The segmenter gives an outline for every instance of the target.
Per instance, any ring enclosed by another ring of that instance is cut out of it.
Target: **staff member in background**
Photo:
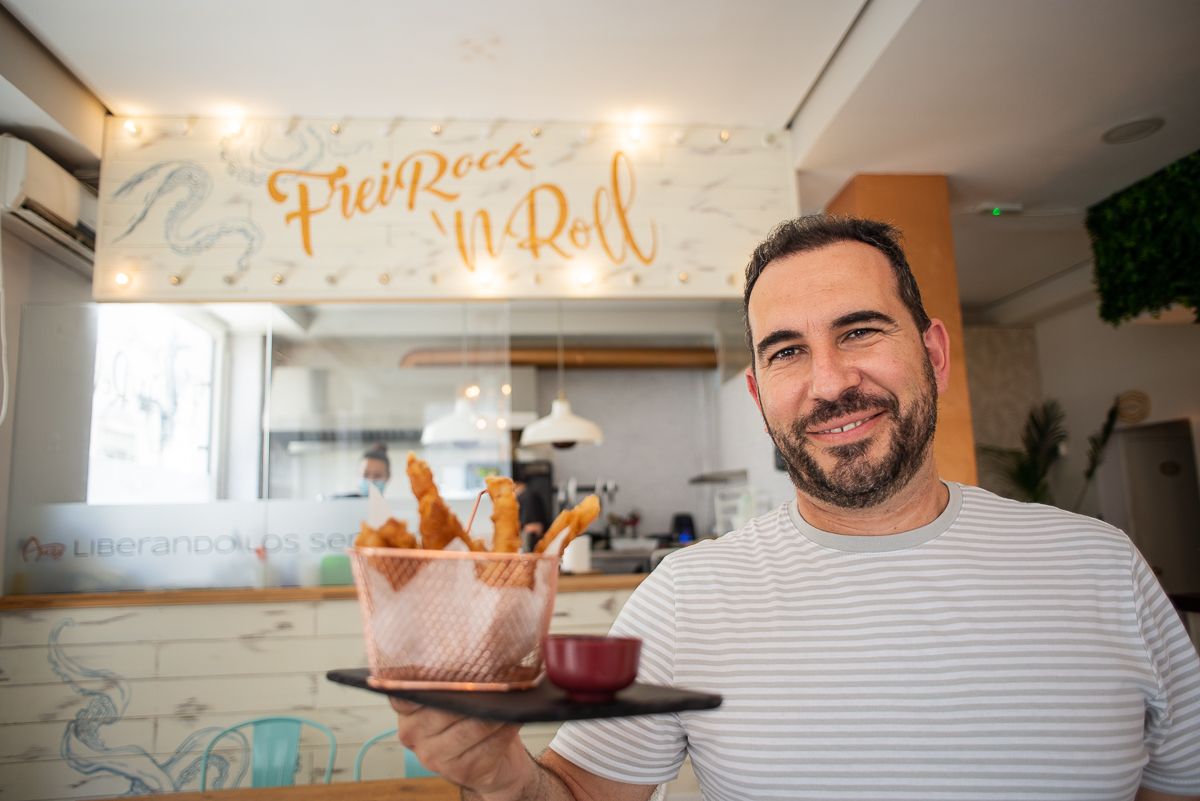
[[[379,442],[369,448],[363,455],[360,465],[361,474],[359,496],[367,497],[372,484],[383,494],[390,479],[391,473],[387,447],[385,443]]]
[[[523,548],[531,552],[545,532],[550,523],[551,515],[544,498],[530,488],[521,464],[517,462],[514,466],[514,489],[519,505],[519,517],[521,528],[521,540]]]
[[[895,801],[931,798],[1007,801],[1157,801],[1200,798],[1200,660],[1170,602],[1126,535],[1097,520],[1041,505],[1020,503],[939,478],[932,453],[938,394],[946,388],[951,353],[944,324],[927,316],[895,229],[873,221],[814,216],[784,223],[757,248],[747,268],[744,299],[752,358],[746,381],[796,489],[795,500],[733,532],[674,552],[647,577],[621,611],[612,633],[644,639],[641,680],[721,693],[726,703],[714,711],[567,723],[537,761],[527,754],[514,726],[465,718],[394,699],[400,739],[429,768],[467,788],[464,799],[644,801],[690,757],[707,800]]]

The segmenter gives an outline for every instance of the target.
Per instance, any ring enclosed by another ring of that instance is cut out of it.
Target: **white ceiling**
[[[401,0],[211,0],[187,3],[152,0],[3,0],[8,8],[118,115],[217,115],[235,106],[250,116],[390,117],[627,122],[629,113],[645,114],[644,122],[703,123],[781,128],[855,16],[863,0],[594,0],[456,0],[452,2]]]
[[[780,128],[790,125],[802,209],[818,209],[856,172],[935,172],[950,176],[961,297],[968,310],[982,310],[1089,260],[1089,247],[1081,217],[1086,207],[1200,147],[1200,2],[1193,0],[464,0],[440,3],[409,0],[209,0],[190,4],[157,0],[0,0],[27,27],[116,114],[217,116],[236,109],[247,115],[281,117],[557,120],[734,125]],[[1113,125],[1148,115],[1165,117],[1165,129],[1143,142],[1118,146],[1101,144],[1100,135]],[[992,219],[972,212],[982,202],[1023,202],[1025,217]],[[2,107],[0,127],[13,124]]]

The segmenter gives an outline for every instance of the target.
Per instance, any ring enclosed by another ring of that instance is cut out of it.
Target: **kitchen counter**
[[[276,603],[297,601],[353,600],[357,596],[353,585],[268,588],[264,589],[238,588],[114,592],[108,593],[66,593],[35,595],[16,595],[0,596],[0,610],[101,607],[189,605],[245,603]],[[559,576],[558,593],[633,589],[645,578],[645,574],[585,574]]]

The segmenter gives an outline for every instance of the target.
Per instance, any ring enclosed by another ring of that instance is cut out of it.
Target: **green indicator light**
[[[995,216],[1001,216],[1002,212],[1002,210],[998,207],[996,207],[992,209],[992,215]]]

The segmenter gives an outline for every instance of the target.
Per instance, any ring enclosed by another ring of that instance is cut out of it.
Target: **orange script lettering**
[[[307,255],[313,256],[312,220],[335,205],[346,221],[360,214],[365,215],[390,204],[398,192],[403,192],[406,210],[413,211],[422,195],[441,202],[455,202],[461,195],[451,185],[454,180],[464,178],[473,171],[484,172],[509,166],[527,170],[535,169],[528,159],[532,153],[519,141],[504,151],[488,150],[477,156],[463,155],[451,162],[444,153],[433,150],[420,150],[407,155],[392,169],[390,162],[383,162],[378,177],[367,177],[354,181],[347,179],[348,168],[342,164],[327,172],[281,169],[270,174],[267,184],[270,200],[281,205],[292,201],[295,206],[284,214],[285,223],[298,222],[303,249]],[[291,190],[285,179],[294,179],[294,194]]]

